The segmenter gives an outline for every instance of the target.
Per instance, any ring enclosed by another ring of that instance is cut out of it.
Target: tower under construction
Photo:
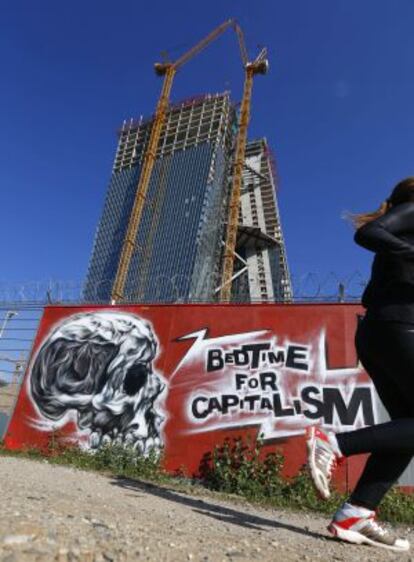
[[[236,126],[236,114],[228,93],[192,98],[170,107],[163,125],[144,207],[125,284],[124,299],[129,301],[150,302],[210,301],[214,299],[215,289],[219,283],[222,231],[228,190],[232,148]],[[84,294],[86,300],[109,302],[114,282],[144,156],[151,131],[153,120],[141,120],[124,123],[120,135],[112,175],[101,218],[95,238]]]
[[[132,302],[213,302],[219,299],[227,214],[235,139],[237,131],[235,108],[226,92],[188,99],[171,106],[164,123],[146,200],[125,285],[124,300]],[[288,302],[293,298],[277,199],[275,165],[266,138],[247,143],[243,178],[231,300],[241,302]],[[101,219],[96,234],[84,294],[86,301],[109,302],[137,186],[143,158],[151,131],[152,119],[124,122],[121,129],[110,183]]]

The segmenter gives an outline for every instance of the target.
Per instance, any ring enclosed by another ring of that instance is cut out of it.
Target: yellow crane
[[[237,32],[243,65],[246,69],[249,65],[242,30],[234,19],[229,19],[220,25],[191,49],[174,62],[155,63],[155,70],[157,74],[165,77],[156,109],[149,141],[143,158],[141,172],[122,250],[112,291],[112,303],[114,304],[123,298],[124,289],[131,260],[134,251],[136,238],[144,207],[150,180],[153,169],[162,128],[169,105],[170,94],[175,74],[179,68],[200,52],[229,28],[231,27]]]
[[[247,140],[247,134],[250,117],[251,98],[253,83],[253,78],[255,74],[266,74],[268,70],[267,50],[264,48],[253,62],[247,62],[245,65],[245,74],[243,94],[240,111],[239,128],[236,143],[232,185],[230,196],[226,235],[224,252],[223,266],[219,301],[225,303],[230,301],[234,267],[234,261],[237,237],[243,170],[245,163],[245,155]]]

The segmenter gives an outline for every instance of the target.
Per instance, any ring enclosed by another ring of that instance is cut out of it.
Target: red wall
[[[265,451],[282,450],[286,460],[286,475],[294,475],[305,461],[304,429],[315,423],[339,430],[348,430],[372,423],[376,420],[375,403],[372,386],[363,370],[358,367],[353,342],[360,306],[345,304],[305,305],[181,305],[60,307],[52,306],[46,308],[35,340],[31,359],[5,439],[6,447],[47,446],[53,434],[66,443],[78,442],[83,447],[95,446],[97,434],[107,440],[129,440],[139,424],[138,434],[145,435],[139,446],[157,429],[159,439],[165,449],[166,469],[173,471],[183,468],[190,473],[197,473],[203,456],[227,438],[262,434]],[[360,471],[363,458],[355,457],[342,466],[338,477],[341,487],[352,486]],[[154,384],[165,384],[164,390],[154,399]],[[145,378],[143,374],[144,365],[153,372]],[[147,343],[151,338],[157,342],[156,350]],[[143,320],[149,324],[144,331]],[[130,374],[126,385],[127,370]]]

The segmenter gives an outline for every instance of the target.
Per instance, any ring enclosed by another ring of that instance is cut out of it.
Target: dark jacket
[[[379,218],[366,224],[357,230],[354,238],[356,243],[376,254],[373,263],[371,277],[362,297],[362,304],[367,310],[369,315],[384,320],[403,322],[414,322],[414,202],[407,202],[395,206]]]

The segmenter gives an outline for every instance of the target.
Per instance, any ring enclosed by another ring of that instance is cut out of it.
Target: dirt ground
[[[257,508],[241,502],[226,502],[211,494],[193,497],[163,487],[122,479],[112,478],[46,463],[13,458],[0,457],[1,500],[0,523],[0,561],[6,562],[46,561],[71,562],[149,561],[153,562],[192,561],[196,562],[277,561],[383,561],[387,560],[414,561],[414,546],[412,554],[395,554],[385,550],[347,545],[330,538],[326,531],[327,520],[319,516]],[[414,541],[413,529],[402,528],[400,533]]]

